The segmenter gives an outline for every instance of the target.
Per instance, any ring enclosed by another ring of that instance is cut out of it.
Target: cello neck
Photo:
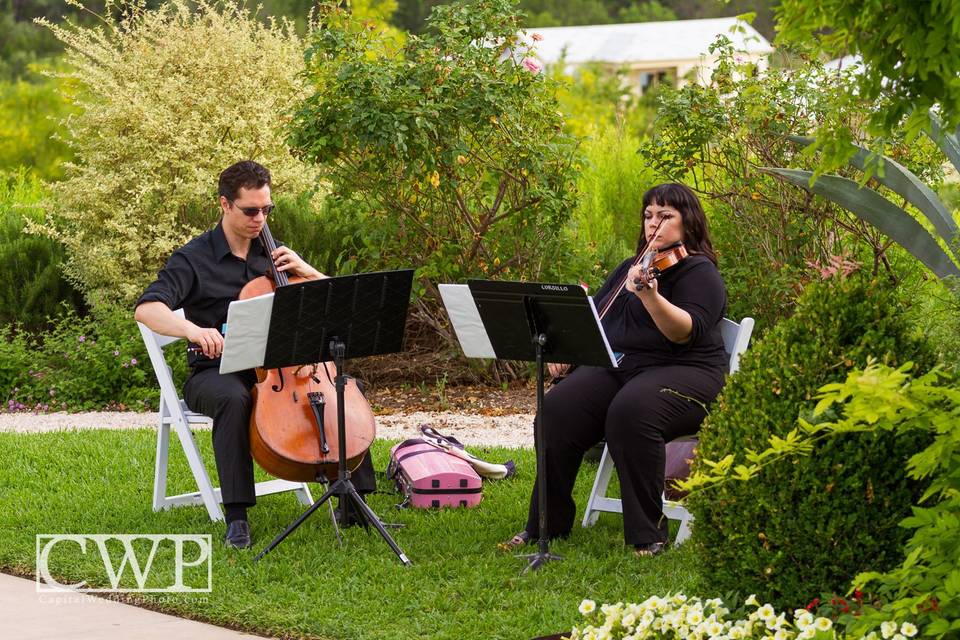
[[[258,237],[258,238],[266,253],[271,265],[271,274],[277,287],[286,286],[289,282],[286,273],[277,270],[271,256],[277,245],[271,233],[267,224],[265,223]]]

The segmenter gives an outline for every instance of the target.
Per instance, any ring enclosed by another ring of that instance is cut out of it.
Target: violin
[[[353,378],[349,378],[345,390],[346,442],[339,442],[337,423],[338,405],[334,380],[337,373],[335,364],[330,361],[305,365],[265,370],[258,367],[256,371],[258,381],[252,392],[254,403],[250,420],[250,446],[252,457],[265,471],[278,478],[300,482],[318,481],[324,477],[333,482],[337,477],[340,447],[345,447],[348,468],[353,471],[362,461],[375,437],[375,422],[372,410]],[[273,292],[276,288],[307,280],[298,276],[288,277],[286,273],[273,267],[270,274],[253,279],[244,286],[239,295],[241,300]],[[259,240],[268,256],[278,247],[266,223],[260,232]]]
[[[689,255],[682,242],[678,242],[658,250],[656,252],[648,250],[641,257],[639,263],[643,272],[647,275],[648,279],[658,278],[663,273],[679,263]],[[634,284],[639,287],[643,282],[639,279],[634,279]]]

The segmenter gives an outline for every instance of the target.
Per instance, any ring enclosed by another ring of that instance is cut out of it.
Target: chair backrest
[[[179,395],[174,384],[171,368],[167,365],[163,348],[168,345],[181,339],[180,338],[162,335],[153,331],[144,324],[137,322],[143,339],[161,391],[161,413],[165,415],[176,415],[180,410]],[[177,309],[174,313],[181,317],[185,317],[182,309]]]
[[[739,357],[746,349],[749,343],[755,322],[753,318],[749,317],[744,317],[740,323],[735,322],[726,318],[721,319],[721,332],[725,349],[730,357],[728,369],[730,374],[735,373],[739,367]]]

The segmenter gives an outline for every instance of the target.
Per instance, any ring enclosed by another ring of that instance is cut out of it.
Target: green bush
[[[557,83],[539,70],[518,38],[519,18],[508,0],[480,0],[436,7],[431,17],[432,32],[409,38],[403,48],[385,47],[379,34],[333,2],[320,5],[320,24],[306,57],[314,93],[295,113],[290,141],[301,156],[317,164],[335,192],[348,201],[362,201],[363,238],[354,236],[351,246],[361,246],[357,266],[385,268],[418,267],[419,312],[432,328],[447,325],[433,285],[473,277],[528,279],[549,277],[565,252],[562,230],[574,203],[576,141],[565,133],[555,94]]]
[[[753,592],[779,607],[802,606],[821,592],[844,592],[852,576],[865,569],[888,569],[899,559],[906,532],[896,526],[919,496],[917,484],[906,477],[905,461],[928,443],[926,437],[914,434],[845,434],[822,444],[812,455],[769,468],[759,482],[725,484],[690,496],[690,508],[696,519],[692,544],[703,565],[702,577],[711,590]],[[720,395],[718,407],[706,420],[700,436],[700,454],[704,459],[718,460],[741,451],[764,449],[770,435],[784,437],[796,424],[798,415],[822,385],[843,379],[851,369],[864,367],[871,356],[893,366],[911,360],[926,369],[934,361],[928,346],[914,335],[890,287],[855,276],[811,284],[800,298],[795,315],[781,322],[750,348],[741,361],[741,368]]]
[[[22,330],[34,331],[46,328],[48,316],[55,315],[61,304],[65,303],[75,311],[83,308],[82,297],[62,276],[63,248],[52,239],[26,234],[24,230],[26,220],[39,220],[42,216],[38,205],[45,195],[38,178],[22,170],[15,175],[0,180],[0,271],[5,275],[0,284],[0,326],[17,323]]]
[[[2,331],[0,343],[0,394],[7,410],[57,410],[76,411],[109,408],[138,410],[158,407],[159,390],[131,309],[104,304],[97,307],[89,316],[79,317],[72,309],[65,309],[55,321],[51,330],[34,338],[23,334],[11,335],[9,328]],[[186,358],[171,347],[167,356],[178,386],[185,380],[187,372]]]
[[[69,70],[59,74],[74,91],[77,113],[61,122],[63,134],[76,154],[76,162],[65,165],[66,179],[51,185],[52,196],[48,219],[30,230],[56,237],[67,249],[66,273],[93,305],[101,300],[130,304],[141,293],[173,250],[217,221],[216,190],[218,172],[239,159],[253,158],[271,168],[276,193],[297,195],[315,187],[317,173],[293,157],[283,140],[284,113],[304,94],[302,41],[288,21],[278,20],[265,25],[234,0],[219,2],[172,0],[154,8],[133,2],[128,13],[108,12],[94,28],[74,23],[46,24],[65,46]]]
[[[58,136],[58,120],[68,117],[73,111],[69,88],[63,81],[40,75],[43,70],[53,67],[36,65],[32,68],[38,73],[32,81],[0,82],[0,171],[14,171],[20,167],[28,167],[40,177],[48,180],[61,178],[63,172],[62,165],[73,157],[69,147]]]

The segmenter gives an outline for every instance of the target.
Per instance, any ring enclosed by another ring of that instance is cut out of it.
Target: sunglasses
[[[275,208],[275,204],[270,204],[263,207],[241,207],[231,200],[232,205],[240,210],[244,214],[249,217],[254,217],[262,212],[265,217],[270,215]]]

